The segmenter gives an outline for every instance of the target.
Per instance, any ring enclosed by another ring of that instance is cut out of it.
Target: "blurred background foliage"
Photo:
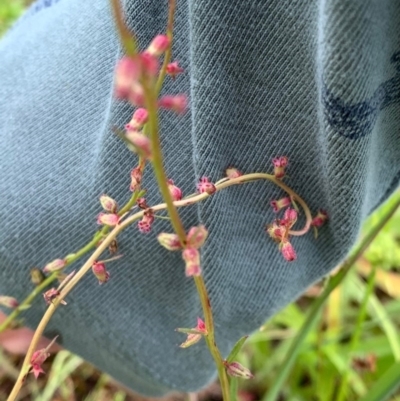
[[[384,375],[394,366],[393,374],[400,378],[400,371],[395,363],[400,361],[400,212],[398,211],[380,233],[341,284],[331,294],[321,309],[317,320],[300,345],[300,351],[284,385],[280,390],[277,401],[341,401],[366,400],[373,392],[368,392],[378,382],[383,384],[382,400],[400,401],[400,392],[389,396],[385,389]],[[298,301],[291,304],[275,316],[249,338],[238,360],[250,368],[255,375],[253,380],[240,382],[239,401],[268,401],[268,391],[273,383],[296,334],[302,326],[314,298],[319,297],[326,280],[309,289]],[[145,400],[145,398],[123,389],[110,378],[68,351],[61,351],[49,359],[45,367],[47,374],[36,381],[29,377],[19,399],[26,401],[116,401]],[[18,372],[21,357],[10,355],[0,349],[0,400],[5,400]],[[0,36],[4,34],[11,24],[24,10],[30,1],[16,0],[0,0]],[[218,385],[213,385],[198,394],[172,394],[170,400],[194,400],[219,399]],[[373,214],[364,225],[364,230],[371,228],[400,196],[397,192],[389,201]]]

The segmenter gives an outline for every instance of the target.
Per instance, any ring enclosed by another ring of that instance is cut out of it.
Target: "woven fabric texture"
[[[357,237],[362,220],[397,188],[400,178],[400,5],[399,1],[363,0],[178,0],[175,28],[174,58],[185,68],[185,74],[166,82],[164,93],[188,93],[191,111],[181,117],[168,113],[162,113],[162,141],[168,175],[188,194],[202,174],[219,180],[228,164],[247,172],[272,171],[271,158],[284,154],[290,158],[288,183],[306,200],[314,212],[321,207],[329,211],[330,223],[321,230],[317,242],[311,234],[293,240],[299,260],[288,264],[264,231],[264,225],[276,218],[268,203],[284,194],[271,184],[258,182],[225,190],[201,204],[181,210],[186,228],[203,222],[211,233],[202,251],[202,264],[215,315],[217,343],[225,356],[238,337],[251,332],[337,265],[344,257]],[[136,156],[129,152],[110,129],[114,126],[123,127],[132,114],[131,106],[113,99],[113,68],[121,53],[107,0],[38,1],[0,42],[0,292],[22,299],[31,289],[28,270],[75,251],[89,241],[97,228],[96,216],[100,211],[98,197],[105,192],[123,204],[129,197],[130,170],[136,165]],[[213,363],[203,343],[184,350],[176,347],[185,337],[173,330],[177,327],[193,327],[201,311],[194,285],[185,275],[180,254],[166,251],[155,242],[157,233],[171,230],[168,221],[157,221],[149,235],[143,235],[133,226],[121,235],[119,242],[122,259],[109,265],[111,280],[102,286],[89,274],[68,298],[68,306],[59,309],[49,324],[49,331],[59,333],[65,346],[137,391],[157,396],[171,389],[194,391],[216,377]],[[127,21],[137,34],[143,49],[155,35],[166,30],[167,0],[126,0]],[[150,205],[161,201],[150,167],[144,179]],[[26,323],[34,328],[46,307],[40,299],[26,313]]]

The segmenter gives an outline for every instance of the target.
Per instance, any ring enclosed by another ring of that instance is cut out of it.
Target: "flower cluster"
[[[208,235],[207,229],[202,225],[199,226],[192,227],[187,234],[185,243],[183,247],[177,235],[178,234],[164,233],[159,234],[157,238],[160,244],[167,249],[171,251],[182,250],[182,257],[185,263],[185,273],[187,277],[194,276],[201,276],[200,254],[198,249],[203,245]]]
[[[289,240],[289,232],[291,228],[297,220],[297,210],[289,208],[285,210],[283,219],[278,219],[274,222],[267,226],[267,232],[270,236],[273,239],[279,244],[279,248],[283,256],[287,261],[291,261],[296,260],[297,256],[293,246],[292,245]]]

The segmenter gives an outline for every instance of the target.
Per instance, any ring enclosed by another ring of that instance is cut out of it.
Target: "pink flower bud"
[[[152,160],[151,142],[149,138],[143,134],[139,132],[135,131],[128,131],[125,136],[133,145],[138,153],[148,160]]]
[[[282,156],[280,157],[274,158],[272,162],[274,166],[274,176],[278,179],[280,179],[284,177],[285,175],[285,169],[288,164],[288,159],[286,156]]]
[[[156,56],[152,55],[147,52],[145,52],[140,55],[142,65],[142,69],[145,74],[149,77],[154,77],[157,75],[159,67],[159,62]]]
[[[138,227],[140,232],[143,233],[149,233],[151,230],[152,225],[154,221],[154,215],[151,209],[148,209],[144,214],[141,221],[138,222]]]
[[[128,57],[123,57],[117,64],[115,74],[115,96],[118,98],[122,98],[124,99],[128,97],[133,83],[138,80],[141,72],[141,68],[140,64],[137,59],[132,58]]]
[[[126,123],[125,129],[128,131],[136,131],[141,128],[143,127],[143,125],[147,123],[148,119],[148,113],[146,109],[144,108],[138,108],[134,113],[131,120],[127,125]]]
[[[270,202],[271,205],[275,213],[276,212],[277,212],[283,208],[287,207],[291,205],[291,200],[289,197],[285,197],[278,200],[274,200]]]
[[[48,273],[49,273],[61,270],[66,266],[66,261],[63,259],[57,259],[49,263],[43,268],[43,272]]]
[[[289,208],[285,210],[283,221],[282,219],[281,223],[283,224],[287,227],[291,228],[295,223],[297,220],[297,218],[298,214],[296,210],[291,208]]]
[[[175,186],[173,180],[170,180],[170,178],[167,182],[169,191],[173,200],[176,201],[178,201],[182,199],[183,193],[182,195],[182,191],[179,187]]]
[[[97,218],[97,224],[102,225],[116,226],[119,222],[119,216],[116,214],[100,213]]]
[[[11,309],[15,308],[19,306],[19,302],[13,297],[9,296],[1,296],[0,294],[0,305]]]
[[[159,99],[158,105],[163,108],[166,109],[171,110],[179,114],[183,114],[186,110],[187,108],[187,103],[188,103],[186,95],[182,94],[174,96],[168,95],[166,95]]]
[[[37,379],[40,373],[45,373],[43,369],[42,370],[42,365],[45,361],[50,355],[50,354],[47,349],[48,348],[44,348],[34,352],[31,358],[30,365],[31,363],[31,370],[30,370],[34,375],[36,379]]]
[[[137,206],[141,209],[145,210],[149,208],[149,206],[147,204],[146,198],[142,197],[138,199],[137,198],[136,204],[137,202]]]
[[[230,167],[226,169],[226,176],[231,179],[237,178],[243,175],[244,174],[237,169],[233,167]]]
[[[187,277],[194,276],[200,276],[201,274],[200,257],[199,251],[197,249],[193,248],[187,248],[182,251],[182,256],[185,262],[185,273]]]
[[[199,193],[203,193],[205,192],[209,194],[210,195],[216,192],[216,188],[214,184],[215,183],[210,182],[208,177],[202,177],[197,185],[197,189]]]
[[[141,84],[137,82],[133,82],[130,88],[129,92],[127,96],[128,101],[133,105],[137,107],[141,107],[145,104],[144,90]]]
[[[142,180],[142,172],[140,168],[138,166],[131,171],[131,178],[130,191],[134,192],[135,191],[139,188]]]
[[[317,214],[312,220],[311,225],[315,227],[321,227],[328,219],[329,218],[327,213],[325,210],[321,209],[320,209]]]
[[[286,261],[293,261],[297,259],[297,256],[293,246],[292,245],[289,241],[286,240],[281,243],[280,248],[282,254]]]
[[[168,49],[170,42],[170,41],[166,35],[157,35],[152,41],[149,46],[146,50],[146,53],[149,53],[150,55],[157,56],[157,57],[161,55]]]
[[[92,266],[92,271],[93,273],[96,277],[97,278],[100,285],[105,283],[109,280],[110,276],[110,274],[106,269],[106,267],[104,263],[100,262],[94,262]]]
[[[208,334],[206,329],[206,325],[202,319],[198,317],[197,321],[197,325],[194,329],[202,333],[191,333],[187,334],[187,338],[185,342],[180,345],[181,348],[186,348],[200,341],[203,336]]]
[[[108,212],[115,213],[117,210],[118,206],[116,201],[110,197],[104,194],[100,198],[100,202],[104,210]]]
[[[183,69],[179,66],[177,61],[176,61],[168,64],[166,68],[166,73],[172,77],[172,79],[176,79],[174,78],[179,74],[184,72],[184,69]]]
[[[250,379],[254,377],[254,376],[250,371],[250,370],[244,367],[239,363],[238,362],[234,362],[228,363],[230,362],[225,362],[225,366],[226,368],[227,374],[233,377],[238,377],[244,379]]]
[[[43,297],[47,305],[49,305],[54,299],[60,295],[60,291],[55,288],[52,288],[43,293]],[[66,304],[65,301],[61,301],[61,303]]]
[[[195,227],[190,228],[190,229],[187,235],[187,242],[188,246],[192,248],[199,249],[204,243],[208,235],[208,232],[204,225],[200,225]]]
[[[166,233],[160,233],[157,237],[158,240],[161,245],[168,250],[173,251],[182,249],[182,247],[179,238],[176,234]]]

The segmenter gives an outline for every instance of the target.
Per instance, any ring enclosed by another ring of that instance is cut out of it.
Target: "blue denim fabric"
[[[228,164],[247,172],[272,171],[271,158],[285,154],[290,160],[288,183],[307,201],[314,212],[320,207],[327,209],[331,219],[316,241],[311,234],[293,240],[299,259],[288,265],[264,231],[264,226],[275,218],[268,201],[284,194],[270,183],[258,182],[225,190],[203,203],[181,211],[186,228],[202,222],[211,234],[202,252],[202,264],[215,315],[217,341],[224,355],[241,335],[250,333],[340,262],[356,239],[362,220],[398,186],[400,177],[400,5],[399,1],[363,0],[179,0],[176,18],[174,57],[187,71],[174,82],[168,78],[164,93],[189,93],[191,110],[183,117],[163,112],[161,133],[168,174],[187,194],[193,192],[197,179],[203,175],[219,180]],[[130,119],[132,107],[113,98],[113,68],[121,53],[107,0],[38,1],[0,42],[0,292],[22,299],[31,289],[28,270],[75,251],[89,241],[96,228],[100,194],[107,193],[123,204],[129,197],[130,172],[137,160],[111,131],[112,126],[122,126]],[[89,274],[68,298],[68,306],[59,309],[48,327],[61,333],[64,345],[135,390],[156,396],[170,389],[195,390],[209,382],[216,373],[204,343],[182,350],[176,346],[185,338],[174,331],[175,327],[193,327],[201,311],[193,281],[185,277],[180,254],[167,251],[156,244],[156,233],[171,230],[168,221],[157,220],[152,233],[142,236],[134,226],[122,234],[119,240],[122,259],[109,265],[111,280],[103,287]],[[167,0],[127,0],[127,16],[144,49],[155,35],[165,31]],[[144,179],[150,205],[160,202],[160,195],[149,168]],[[46,306],[40,298],[26,313],[26,323],[35,327]]]

